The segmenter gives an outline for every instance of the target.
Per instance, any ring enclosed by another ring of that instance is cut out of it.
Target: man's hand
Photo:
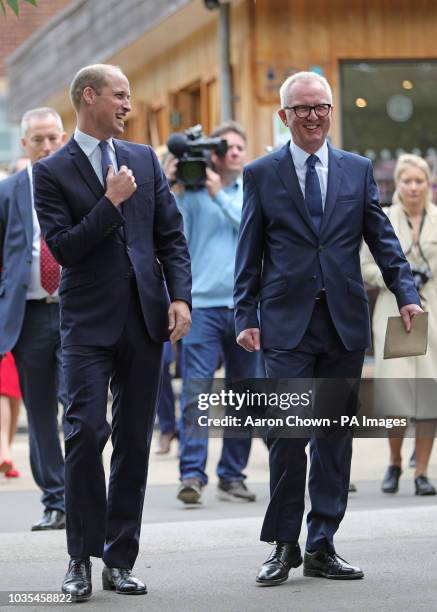
[[[169,325],[168,329],[172,332],[170,338],[171,343],[174,344],[183,337],[186,336],[191,326],[191,316],[189,307],[187,303],[181,300],[177,300],[172,302],[169,308],[168,314],[169,320]]]
[[[424,312],[421,307],[415,304],[409,304],[400,308],[400,312],[406,332],[409,332],[411,329],[411,322],[413,318],[416,314]]]
[[[129,199],[136,190],[137,187],[133,173],[127,166],[122,165],[119,171],[116,175],[112,166],[109,166],[106,179],[107,189],[105,195],[111,202],[114,206],[118,207],[123,202]]]
[[[207,178],[205,182],[205,185],[211,197],[215,199],[215,197],[222,187],[222,183],[221,180],[220,175],[215,172],[209,168],[206,168],[206,174]]]
[[[238,335],[237,340],[237,344],[243,347],[246,351],[250,352],[259,351],[260,349],[260,330],[257,328],[251,328],[244,330]]]
[[[169,182],[176,182],[176,175],[178,163],[178,159],[172,154],[168,154],[163,163],[162,166],[163,171],[166,177]]]

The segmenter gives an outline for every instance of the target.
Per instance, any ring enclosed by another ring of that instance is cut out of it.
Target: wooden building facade
[[[348,147],[388,164],[400,150],[414,150],[432,158],[437,141],[437,125],[434,119],[437,95],[437,0],[258,0],[231,0],[230,5],[230,53],[234,94],[234,117],[247,129],[250,158],[258,157],[269,147],[278,145],[284,137],[274,116],[279,105],[278,88],[287,75],[299,70],[315,70],[327,77],[333,88],[335,105],[331,135],[334,145]],[[74,116],[69,105],[67,84],[77,68],[88,63],[102,61],[120,65],[130,79],[133,99],[133,111],[127,125],[126,138],[156,146],[164,143],[172,131],[179,131],[200,122],[208,133],[219,121],[219,77],[218,10],[208,11],[200,0],[188,2],[171,3],[176,7],[160,20],[144,25],[144,31],[128,44],[102,52],[83,45],[70,63],[60,62],[51,69],[59,71],[58,87],[43,88],[38,103],[51,104],[59,109],[70,132],[74,126]],[[61,34],[68,24],[59,20],[51,27],[59,30],[59,36],[48,28],[22,53],[17,52],[10,62],[11,79],[22,74],[28,54],[33,52],[39,58],[48,33],[52,44],[65,45]],[[83,11],[90,10],[90,0],[75,0],[75,10],[65,16],[73,25]],[[100,4],[106,12],[112,0],[93,0],[94,13]],[[115,24],[105,20],[107,37],[115,36]],[[120,4],[133,9],[138,0],[122,0]],[[101,27],[97,13],[91,28]],[[22,111],[26,98],[24,93],[17,110]]]

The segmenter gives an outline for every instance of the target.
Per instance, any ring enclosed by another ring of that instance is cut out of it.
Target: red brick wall
[[[64,8],[71,0],[37,0],[37,6],[35,7],[21,0],[19,1],[20,13],[18,19],[8,5],[6,8],[6,16],[4,17],[0,10],[0,78],[5,76],[6,70],[6,66],[5,61],[7,56],[29,37],[33,32],[47,23],[53,16]]]

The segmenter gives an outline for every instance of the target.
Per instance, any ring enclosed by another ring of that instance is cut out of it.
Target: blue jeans
[[[180,468],[181,480],[194,477],[206,484],[208,480],[205,470],[207,458],[208,439],[189,435],[192,416],[198,413],[187,403],[187,387],[190,380],[197,379],[205,379],[205,388],[201,391],[207,393],[211,390],[211,383],[221,358],[225,367],[225,377],[231,379],[244,379],[264,377],[264,367],[260,353],[249,353],[235,342],[234,311],[225,307],[219,308],[201,308],[193,309],[191,330],[182,342],[182,360],[183,390],[181,398],[180,449]],[[236,480],[244,480],[245,476],[242,472],[247,464],[251,445],[251,433],[245,438],[229,438],[224,435],[222,452],[217,471],[218,478],[225,481]]]

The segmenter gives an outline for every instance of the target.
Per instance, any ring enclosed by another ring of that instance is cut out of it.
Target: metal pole
[[[233,98],[232,83],[230,61],[230,35],[229,18],[230,8],[229,3],[221,3],[219,6],[219,26],[218,37],[220,64],[220,98],[221,120],[222,122],[233,118],[232,102]]]

